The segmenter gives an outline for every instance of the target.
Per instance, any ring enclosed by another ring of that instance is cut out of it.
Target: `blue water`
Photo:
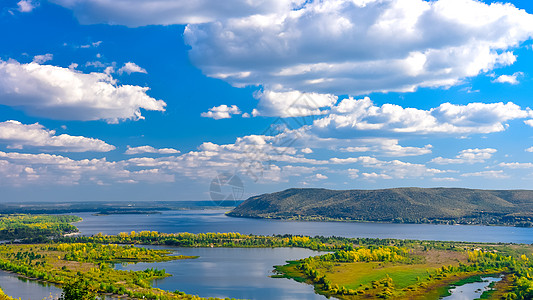
[[[153,268],[164,269],[173,276],[153,281],[153,286],[164,290],[173,291],[177,290],[203,297],[210,297],[265,300],[278,299],[326,299],[325,297],[315,294],[313,286],[282,278],[271,278],[274,265],[283,265],[288,260],[293,260],[323,254],[319,252],[298,248],[181,248],[164,246],[166,247],[150,247],[160,249],[170,249],[181,255],[200,256],[196,259],[179,260],[155,263],[141,263],[125,265],[116,265],[116,269],[129,270],[143,270],[147,268]]]
[[[6,294],[21,300],[26,300],[57,299],[60,295],[62,290],[59,288],[53,285],[41,282],[24,279],[12,273],[5,272],[0,270],[0,286],[5,293]]]
[[[478,282],[470,283],[455,287],[450,290],[451,295],[440,299],[443,300],[468,300],[477,299],[486,291],[490,289],[489,287],[490,283],[499,281],[503,278],[499,277],[484,277],[482,282]]]
[[[90,213],[76,213],[85,220],[75,224],[80,230],[82,234],[89,235],[101,232],[105,234],[117,234],[121,232],[139,231],[146,230],[168,233],[181,232],[199,233],[206,232],[239,232],[245,234],[270,235],[275,234],[290,234],[354,237],[429,240],[504,243],[533,243],[533,228],[525,228],[494,226],[453,225],[407,224],[379,223],[316,222],[271,220],[227,217],[222,210],[192,210],[190,211],[167,211],[160,214],[138,215],[120,215],[94,216]]]

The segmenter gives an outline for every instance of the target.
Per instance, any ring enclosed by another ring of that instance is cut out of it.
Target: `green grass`
[[[423,280],[427,279],[429,275],[427,271],[430,267],[426,265],[405,265],[401,264],[395,265],[376,262],[360,263],[343,263],[332,266],[331,271],[327,271],[328,277],[333,283],[341,285],[351,289],[358,289],[360,286],[371,285],[372,281],[377,281],[386,277],[387,275],[393,279],[395,287],[400,289],[417,283],[418,279]]]

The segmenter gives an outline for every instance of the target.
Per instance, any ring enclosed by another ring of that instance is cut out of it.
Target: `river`
[[[229,217],[225,215],[223,210],[191,210],[187,211],[166,211],[160,214],[120,215],[95,216],[90,213],[75,213],[84,220],[75,224],[84,235],[91,235],[101,232],[105,234],[117,234],[121,232],[139,231],[146,230],[168,233],[183,232],[197,233],[214,232],[238,232],[244,234],[269,235],[276,234],[290,234],[352,237],[375,238],[386,238],[428,240],[504,243],[533,243],[533,228],[524,228],[497,226],[451,225],[414,224],[331,222],[287,221]]]

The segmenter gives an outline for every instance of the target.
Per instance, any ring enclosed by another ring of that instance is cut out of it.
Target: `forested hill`
[[[346,220],[421,223],[475,224],[501,224],[523,226],[533,226],[533,191],[527,190],[482,190],[455,188],[400,188],[373,190],[334,190],[306,188],[302,189],[290,189],[279,192],[251,197],[227,214],[236,217],[278,218],[285,219],[328,220]]]

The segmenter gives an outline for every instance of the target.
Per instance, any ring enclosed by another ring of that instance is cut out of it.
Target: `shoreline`
[[[520,226],[504,223],[492,223],[488,224],[478,223],[459,223],[451,224],[440,222],[404,222],[384,221],[362,220],[335,218],[320,217],[316,218],[310,217],[271,217],[253,216],[235,215],[230,213],[232,212],[228,212],[224,214],[229,217],[240,218],[270,220],[292,221],[301,222],[326,222],[349,223],[363,223],[386,224],[398,224],[429,225],[466,226],[472,226],[503,227],[526,228],[533,228],[533,226]]]

